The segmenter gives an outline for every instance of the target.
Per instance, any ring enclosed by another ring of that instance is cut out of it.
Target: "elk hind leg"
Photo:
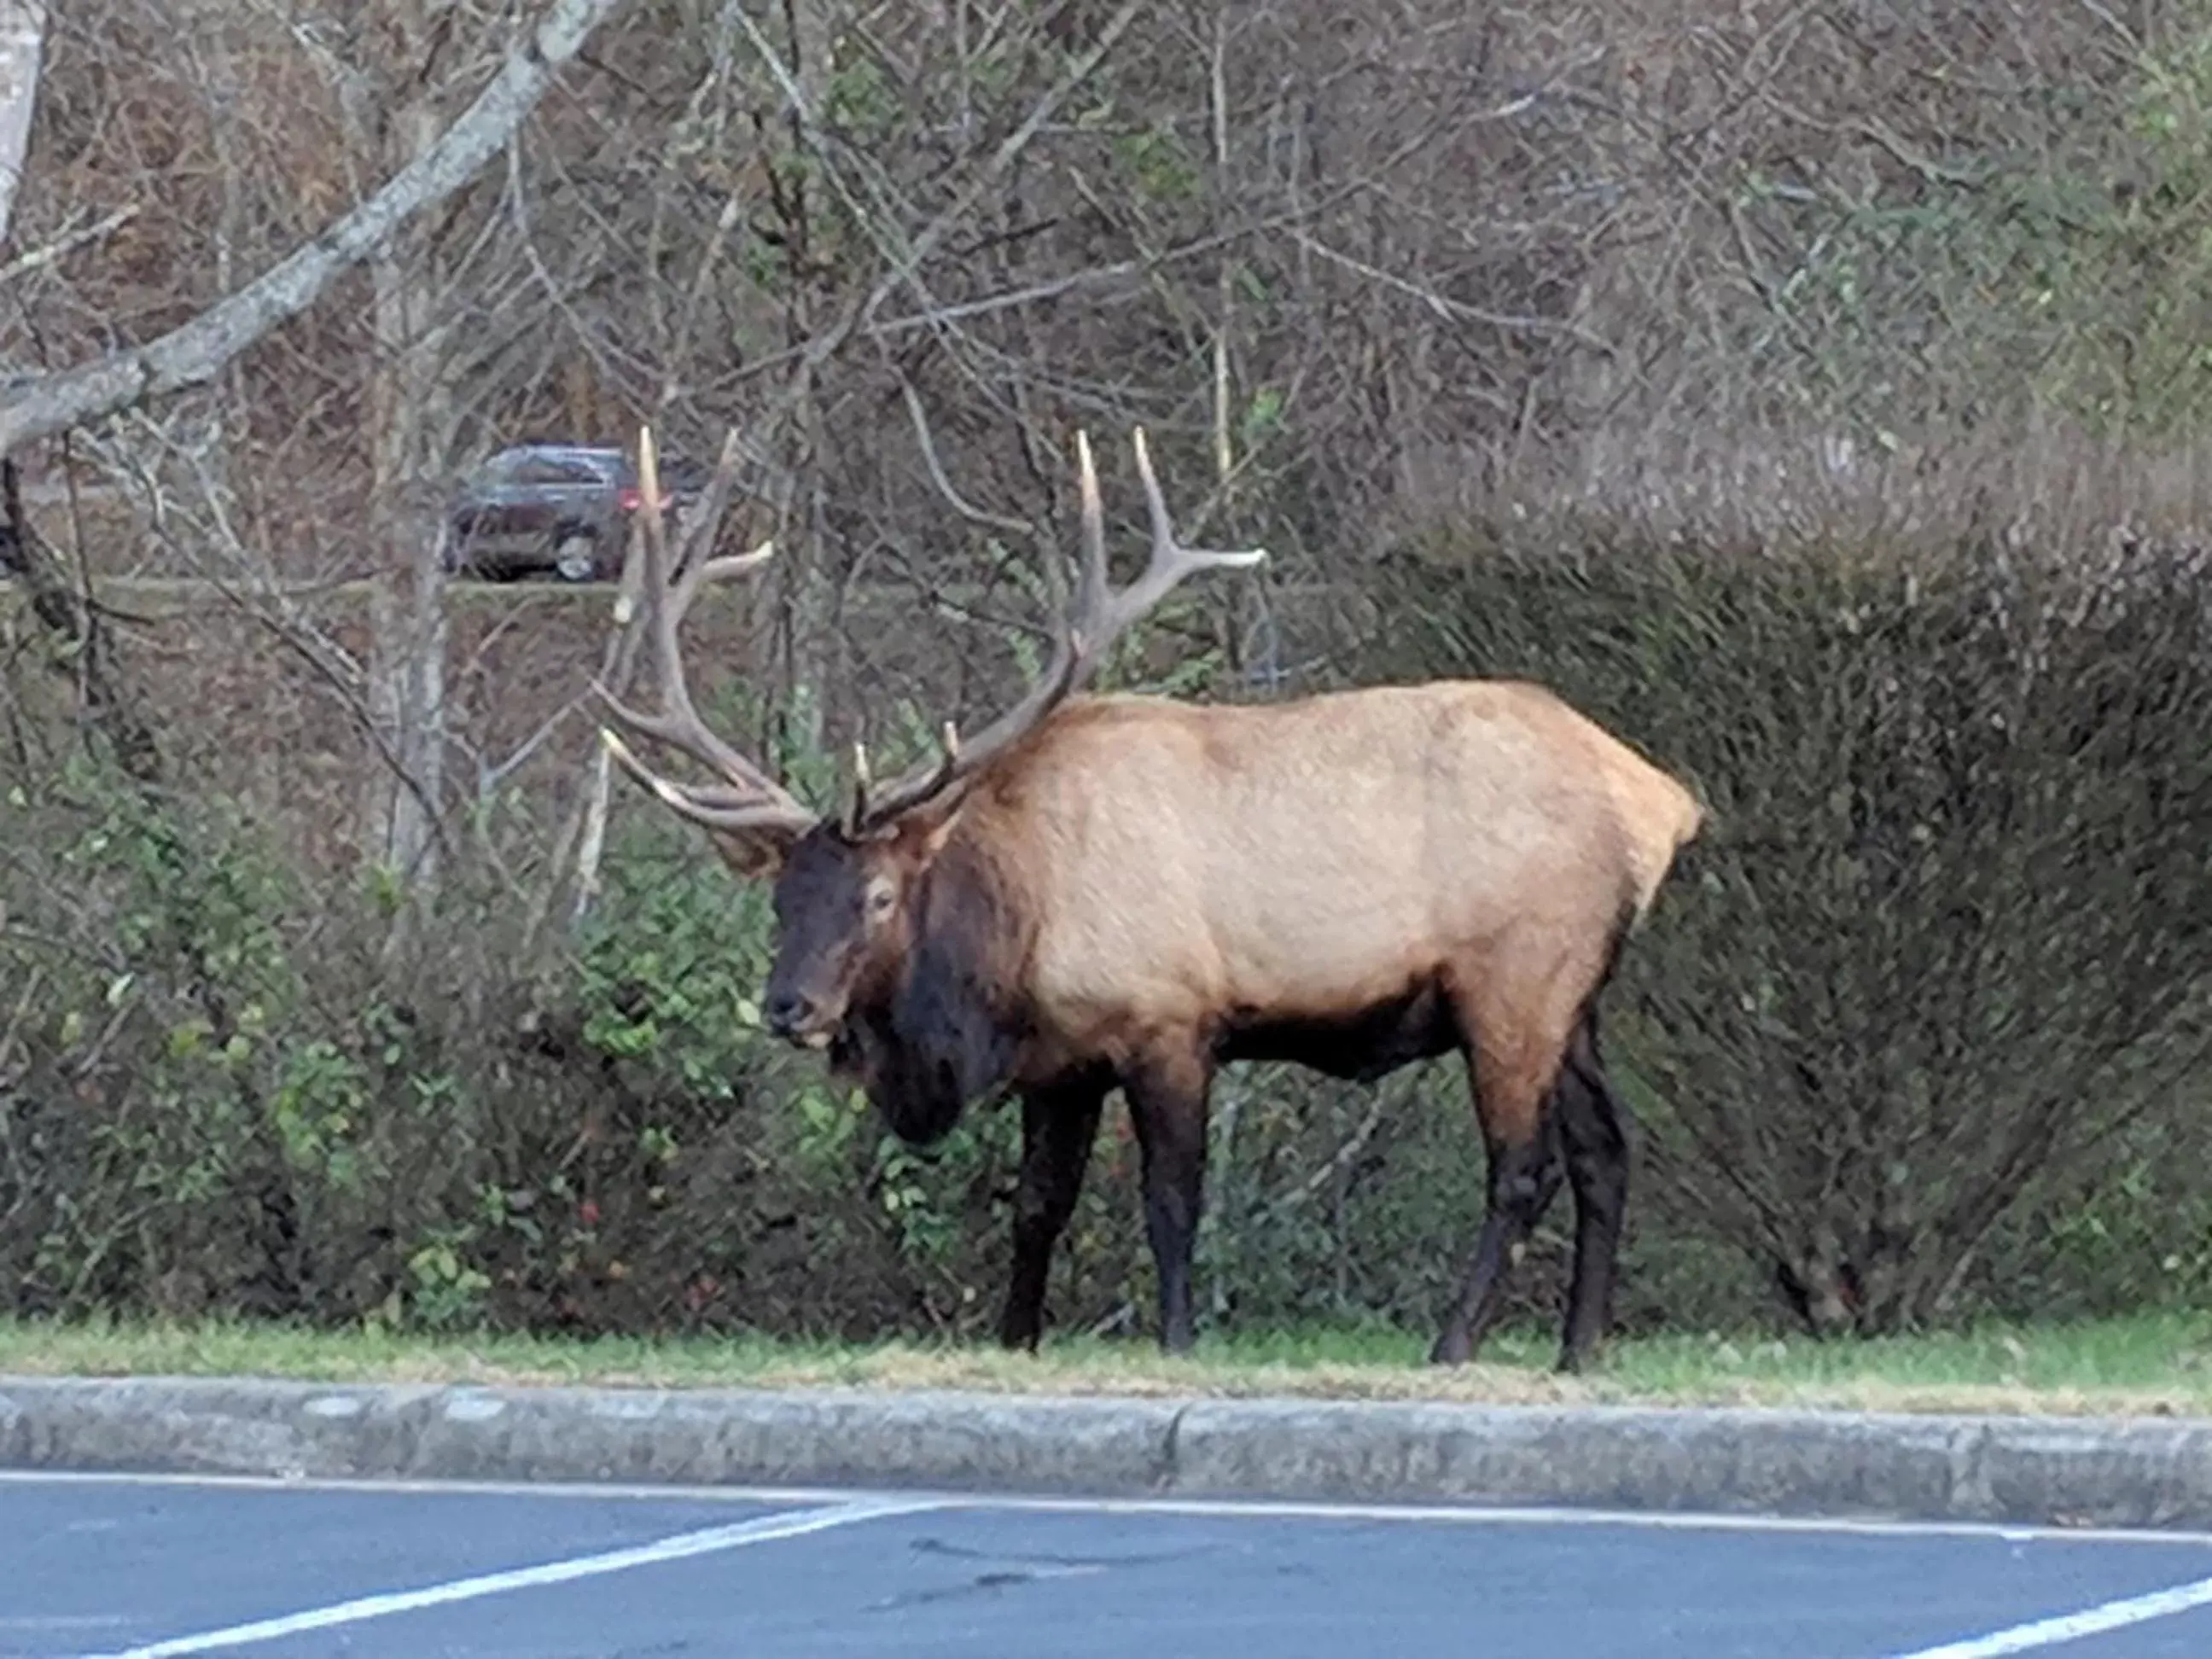
[[[1187,1353],[1195,1344],[1191,1285],[1194,1247],[1202,1200],[1211,1065],[1194,1047],[1189,1052],[1150,1056],[1131,1067],[1122,1079],[1140,1152],[1147,1233],[1157,1270],[1160,1347],[1168,1353]]]
[[[1012,1228],[1012,1263],[1000,1328],[1000,1341],[1006,1348],[1035,1350],[1042,1336],[1044,1304],[1052,1255],[1078,1201],[1110,1079],[1085,1077],[1023,1094],[1023,1149]]]
[[[1608,1334],[1632,1159],[1633,1121],[1607,1074],[1599,1049],[1596,1012],[1593,1006],[1576,1029],[1554,1096],[1553,1110],[1577,1214],[1574,1263],[1559,1369],[1577,1373],[1589,1363]]]
[[[1561,1180],[1559,1161],[1552,1135],[1540,1133],[1524,1141],[1508,1143],[1486,1136],[1490,1166],[1486,1215],[1458,1296],[1431,1351],[1431,1364],[1458,1364],[1472,1359],[1493,1321],[1522,1248],[1554,1197]]]
[[[1492,1322],[1523,1246],[1558,1192],[1563,1178],[1556,1124],[1548,1109],[1564,1040],[1516,1018],[1518,1012],[1479,994],[1462,999],[1461,1009],[1470,1086],[1485,1141],[1488,1176],[1486,1214],[1457,1297],[1431,1351],[1431,1364],[1458,1364],[1472,1358]]]

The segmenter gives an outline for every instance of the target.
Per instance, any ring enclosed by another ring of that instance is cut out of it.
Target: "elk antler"
[[[975,738],[963,740],[950,721],[943,728],[940,758],[877,790],[872,788],[864,751],[856,744],[854,788],[843,827],[850,837],[876,828],[954,787],[1027,735],[1094,672],[1120,636],[1187,576],[1204,568],[1250,568],[1267,556],[1264,549],[1229,551],[1185,548],[1176,539],[1164,498],[1151,466],[1144,428],[1134,428],[1133,444],[1151,520],[1152,544],[1146,571],[1126,589],[1114,590],[1109,583],[1100,492],[1086,433],[1077,433],[1081,507],[1082,569],[1073,617],[1061,618],[1048,667],[1023,698]]]
[[[611,729],[601,727],[602,740],[625,772],[679,814],[708,829],[742,836],[800,836],[818,820],[814,814],[708,728],[697,714],[690,696],[678,637],[678,627],[698,592],[707,583],[754,571],[773,556],[772,541],[744,555],[700,557],[710,543],[738,457],[732,432],[685,539],[679,570],[671,571],[654,444],[650,428],[641,430],[638,465],[643,544],[646,632],[662,712],[650,715],[630,708],[596,679],[592,689],[609,718],[635,738],[655,741],[687,756],[720,776],[721,783],[679,783],[649,769]]]

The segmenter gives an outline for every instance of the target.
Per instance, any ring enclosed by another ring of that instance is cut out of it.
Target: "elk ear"
[[[726,866],[740,878],[750,880],[774,880],[780,873],[794,838],[775,831],[741,831],[714,830],[709,831],[713,847]]]
[[[917,865],[927,866],[936,859],[960,820],[966,797],[963,790],[951,802],[938,801],[910,813],[897,822],[896,838],[901,851]]]

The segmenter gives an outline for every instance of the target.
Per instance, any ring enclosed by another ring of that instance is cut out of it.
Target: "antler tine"
[[[1102,616],[1084,648],[1094,656],[1102,657],[1119,634],[1160,603],[1172,588],[1194,573],[1208,568],[1250,568],[1267,558],[1266,549],[1229,550],[1186,548],[1177,540],[1165,500],[1151,464],[1145,430],[1141,426],[1133,430],[1133,441],[1140,482],[1145,493],[1152,534],[1152,545],[1146,571],[1132,586],[1109,596],[1102,606]]]
[[[850,799],[844,820],[844,831],[848,838],[858,836],[871,814],[870,792],[872,785],[872,774],[865,744],[856,739],[853,744],[853,781]]]
[[[1081,564],[1073,621],[1063,621],[1060,636],[1085,635],[1103,619],[1111,592],[1101,494],[1087,433],[1079,428],[1077,435]],[[1071,641],[1080,654],[1083,640]]]
[[[648,714],[630,707],[597,681],[592,689],[609,718],[635,736],[666,744],[720,775],[722,786],[679,784],[651,770],[611,730],[601,730],[611,753],[629,774],[678,813],[711,829],[742,833],[768,830],[804,834],[816,816],[709,728],[698,714],[690,695],[679,637],[680,624],[701,589],[709,583],[755,570],[774,556],[772,541],[744,554],[702,559],[738,459],[735,434],[731,434],[684,545],[686,569],[671,573],[657,457],[650,427],[641,428],[638,459],[647,637],[662,713]]]
[[[951,722],[943,728],[943,752],[933,766],[908,774],[884,789],[871,793],[862,770],[846,821],[849,835],[889,821],[951,787],[1029,733],[1093,671],[1116,639],[1186,577],[1203,568],[1249,568],[1267,558],[1266,550],[1220,550],[1185,548],[1178,542],[1139,426],[1133,436],[1152,528],[1152,550],[1146,570],[1129,588],[1116,592],[1110,584],[1100,492],[1087,434],[1079,429],[1076,439],[1080,504],[1080,575],[1072,614],[1058,620],[1053,654],[1043,674],[1018,702],[965,744]]]
[[[743,457],[741,441],[734,426],[726,431],[722,448],[707,486],[695,504],[693,517],[686,523],[676,561],[678,570],[689,570],[704,549],[713,544]],[[655,460],[657,484],[657,452]]]
[[[678,814],[708,828],[741,834],[756,832],[764,827],[761,800],[757,792],[716,785],[693,785],[671,781],[647,766],[613,731],[602,727],[600,735],[603,744],[623,770]]]

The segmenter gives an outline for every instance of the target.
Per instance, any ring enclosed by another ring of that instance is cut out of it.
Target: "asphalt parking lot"
[[[0,1477],[0,1653],[32,1659],[230,1653],[396,1659],[707,1655],[966,1656],[994,1651],[1157,1659],[1183,1653],[1293,1656],[1450,1652],[1697,1659],[1978,1659],[2051,1650],[2084,1659],[2199,1659],[2212,1652],[2212,1538],[1304,1505],[1012,1500],[856,1493],[389,1486],[14,1474]]]

